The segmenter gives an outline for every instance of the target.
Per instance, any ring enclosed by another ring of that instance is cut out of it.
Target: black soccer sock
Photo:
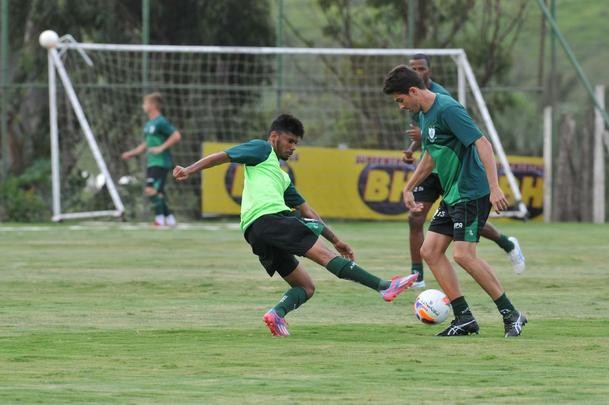
[[[499,298],[494,301],[499,311],[504,318],[509,317],[515,310],[515,308],[504,292]]]
[[[468,304],[463,296],[461,296],[451,301],[451,305],[455,316],[455,318],[473,318],[473,315],[469,308]]]
[[[166,199],[164,197],[162,198],[163,204],[163,215],[167,217],[168,216],[172,214],[172,213],[168,206]]]
[[[357,282],[377,291],[385,289],[390,286],[391,282],[386,280],[382,280],[376,276],[369,273],[359,266],[354,262],[339,256],[337,256],[328,263],[326,267],[330,272],[334,274],[339,278]]]
[[[412,263],[411,268],[411,273],[414,274],[418,274],[417,282],[423,281],[424,277],[424,274],[423,263]]]
[[[495,241],[496,244],[500,247],[507,253],[508,253],[513,250],[515,246],[513,242],[508,239],[508,236],[501,234],[499,240]]]
[[[281,299],[273,308],[280,317],[284,317],[289,312],[296,309],[307,301],[308,299],[305,289],[301,287],[293,287],[287,291]]]

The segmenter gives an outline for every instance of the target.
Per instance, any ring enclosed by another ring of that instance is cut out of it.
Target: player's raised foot
[[[514,247],[508,254],[509,259],[516,274],[522,274],[525,270],[525,258],[520,247],[518,240],[514,237],[508,237],[508,240],[513,243]]]
[[[410,274],[410,275],[402,277],[397,276],[392,278],[390,286],[386,289],[380,291],[381,296],[386,302],[390,302],[394,300],[397,296],[405,290],[411,287],[418,277],[418,274]]]
[[[479,327],[475,319],[476,318],[458,318],[454,319],[448,327],[444,330],[435,336],[466,336],[472,334],[479,334]]]
[[[527,324],[528,321],[525,315],[518,311],[515,311],[509,316],[504,319],[505,337],[514,337],[519,336],[522,332],[523,327]]]
[[[415,289],[421,289],[426,287],[425,279],[420,281],[415,281],[410,288]]]
[[[276,313],[274,309],[270,309],[263,317],[263,319],[266,325],[274,336],[289,336],[290,334],[287,327],[288,325],[287,321]]]

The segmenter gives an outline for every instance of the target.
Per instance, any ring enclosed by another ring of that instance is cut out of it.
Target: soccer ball
[[[48,49],[49,48],[53,48],[57,46],[59,42],[59,37],[57,33],[51,30],[45,30],[40,34],[39,38],[39,42],[41,46]]]
[[[434,289],[428,289],[419,294],[414,303],[414,309],[417,319],[426,324],[439,324],[446,320],[449,314],[451,307],[448,297],[441,291]]]

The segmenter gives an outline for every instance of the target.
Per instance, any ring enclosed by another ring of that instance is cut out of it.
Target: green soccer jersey
[[[427,88],[431,91],[435,93],[442,94],[452,97],[451,93],[445,88],[441,85],[435,82],[433,82],[430,78],[429,83],[430,81],[430,86]],[[420,116],[423,114],[420,112],[413,114],[412,119],[420,129],[421,127]],[[437,170],[435,167],[432,173],[437,174]]]
[[[257,219],[263,215],[274,214],[287,211],[305,202],[304,198],[297,192],[288,174],[281,168],[279,160],[271,145],[265,141],[257,139],[225,150],[231,162],[244,164],[244,185],[241,204],[241,221],[240,225],[243,232]]]
[[[452,95],[446,88],[439,84],[430,80],[430,85],[428,89],[433,92],[449,96],[453,97],[452,96]]]
[[[160,115],[150,120],[144,125],[144,133],[146,145],[148,149],[162,145],[176,130],[164,116]],[[166,150],[157,155],[147,152],[147,167],[161,167],[169,169],[173,167],[173,163],[170,150]]]
[[[435,93],[446,95],[452,97],[452,94],[445,88],[439,84],[430,80],[430,86],[427,88],[431,91]],[[421,125],[420,120],[421,112],[417,112],[419,113],[414,113],[412,116],[412,121],[419,126],[420,129]]]
[[[434,161],[441,184],[444,191],[443,199],[447,205],[452,205],[462,202],[474,200],[489,194],[489,187],[485,171],[474,143],[478,139],[483,136],[480,130],[475,124],[462,105],[447,95],[437,94],[433,104],[429,110],[420,114],[422,147],[424,152],[428,153]]]

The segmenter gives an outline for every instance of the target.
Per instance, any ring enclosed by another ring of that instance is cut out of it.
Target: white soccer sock
[[[157,225],[161,225],[162,226],[166,225],[166,223],[164,215],[156,215],[155,217],[155,221]]]

